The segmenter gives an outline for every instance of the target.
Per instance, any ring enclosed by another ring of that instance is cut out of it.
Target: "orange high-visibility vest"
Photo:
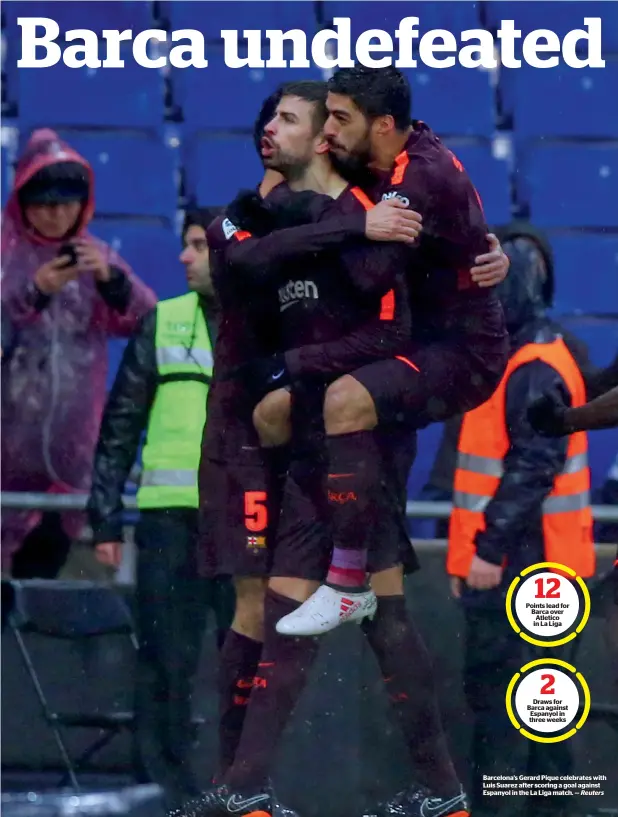
[[[506,419],[505,397],[508,379],[518,367],[539,359],[557,370],[570,392],[573,408],[586,403],[585,385],[578,367],[561,338],[550,343],[526,345],[514,354],[494,395],[485,403],[464,416],[459,440],[457,466],[455,474],[453,508],[450,520],[447,562],[447,572],[452,576],[467,577],[475,549],[475,537],[478,531],[485,529],[485,509],[496,492],[503,474],[503,462],[510,445]],[[545,549],[545,560],[561,563],[571,568],[584,578],[594,574],[595,562],[590,501],[590,478],[587,453],[587,435],[583,432],[577,432],[569,436],[566,462],[561,473],[555,477],[552,490],[542,504],[542,521]]]

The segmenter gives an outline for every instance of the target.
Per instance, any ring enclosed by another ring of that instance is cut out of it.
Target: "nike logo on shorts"
[[[258,805],[269,800],[269,794],[262,794],[250,798],[244,799],[237,795],[232,795],[227,802],[227,810],[232,813],[238,813]]]
[[[462,793],[447,801],[437,798],[426,798],[421,805],[420,813],[420,817],[443,817],[453,810],[458,805],[465,806],[465,795]]]

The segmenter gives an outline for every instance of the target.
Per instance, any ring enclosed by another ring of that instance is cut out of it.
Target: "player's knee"
[[[262,447],[273,447],[284,445],[289,441],[291,434],[290,416],[291,412],[291,396],[289,391],[285,389],[279,389],[265,396],[255,408],[253,414],[253,423],[258,435]]]
[[[330,435],[337,435],[373,429],[377,424],[378,420],[373,400],[367,389],[358,381],[351,376],[347,375],[330,384],[326,392],[324,404],[324,420],[326,433]]]
[[[234,631],[258,641],[262,641],[264,636],[264,601],[266,589],[266,581],[258,577],[235,578],[236,601],[235,612],[232,627]]]

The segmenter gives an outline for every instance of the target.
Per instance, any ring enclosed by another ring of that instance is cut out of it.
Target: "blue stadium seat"
[[[488,224],[495,225],[508,223],[511,219],[511,205],[509,168],[508,163],[504,160],[493,158],[490,144],[463,142],[446,139],[445,142],[461,162],[478,190],[482,200],[485,213]]]
[[[489,71],[469,69],[458,66],[448,69],[431,69],[423,66],[416,69],[403,69],[409,80],[412,88],[412,109],[414,117],[426,121],[438,134],[473,136],[491,136],[495,131],[494,110],[494,95]]]
[[[59,132],[63,138],[91,163],[95,174],[96,212],[102,215],[158,217],[173,221],[177,205],[177,152],[160,141],[146,136],[109,132],[76,132]]]
[[[201,30],[208,41],[220,40],[220,30],[229,29],[235,30],[256,29],[264,31],[268,29],[286,30],[297,29],[303,30],[310,36],[317,28],[313,2],[282,2],[278,0],[263,0],[259,3],[242,0],[232,3],[219,1],[204,3],[186,2],[182,0],[171,0],[162,4],[164,15],[169,19],[171,30],[190,28]]]
[[[618,317],[618,234],[594,234],[584,232],[558,233],[550,237],[555,257],[556,285],[555,310],[557,314],[602,314],[611,312]]]
[[[419,28],[421,34],[428,30],[439,28],[446,29],[453,32],[456,38],[460,31],[480,27],[479,8],[481,4],[467,0],[450,0],[433,4],[425,2],[390,2],[386,0],[372,3],[343,0],[328,0],[324,3],[323,20],[329,25],[334,17],[350,17],[352,32],[354,38],[364,31],[373,28],[389,32],[393,38],[403,17],[414,16],[420,19]]]
[[[1,206],[4,207],[8,198],[11,188],[11,181],[12,183],[9,161],[8,152],[4,145],[0,150],[1,164],[0,169],[1,199]]]
[[[544,143],[540,145],[528,145],[521,149],[521,157],[519,162],[521,178],[518,182],[519,196],[529,204],[531,220],[540,227],[618,227],[618,197],[616,193],[616,180],[618,176],[618,141],[611,143],[592,144]]]
[[[216,206],[228,204],[236,195],[241,188],[250,188],[259,182],[263,173],[261,165],[251,138],[240,136],[195,137],[187,148],[186,174],[187,193],[203,206]]]
[[[607,60],[605,69],[574,69],[564,65],[548,70],[539,70],[526,65],[509,71],[508,83],[512,88],[512,109],[507,97],[508,112],[513,114],[514,129],[517,137],[557,137],[568,136],[618,138],[618,59]]]
[[[129,263],[137,275],[152,288],[160,299],[172,297],[183,293],[187,290],[184,269],[179,260],[181,245],[180,238],[171,228],[133,220],[109,219],[95,219],[91,228],[93,233],[104,240]]]
[[[46,17],[55,20],[62,32],[73,29],[84,28],[90,29],[98,33],[104,29],[132,29],[134,33],[154,27],[152,11],[152,3],[141,0],[90,0],[86,2],[76,2],[65,0],[35,0],[31,1],[18,0],[3,5],[9,27],[16,26],[17,17]]]
[[[136,64],[129,55],[123,69],[75,69],[66,67],[63,62],[45,69],[19,69],[19,104],[20,118],[24,126],[133,128],[159,130],[163,127],[164,111],[164,80],[159,70],[145,68]]]
[[[202,130],[251,129],[263,100],[281,84],[302,79],[324,79],[320,69],[267,68],[261,69],[231,69],[225,66],[222,51],[218,49],[209,51],[209,67],[201,71],[179,69],[174,72],[175,101],[180,103],[183,110],[187,134]]]
[[[514,20],[516,29],[522,30],[522,38],[531,31],[537,29],[551,29],[562,39],[569,31],[583,28],[585,17],[598,17],[602,18],[603,54],[618,53],[618,4],[614,2],[600,2],[596,0],[576,0],[572,2],[556,2],[552,0],[529,2],[490,0],[484,4],[486,11],[488,25],[493,29],[500,27],[500,21],[505,19]]]

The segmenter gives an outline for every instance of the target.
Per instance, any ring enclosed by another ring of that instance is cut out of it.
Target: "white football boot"
[[[323,634],[336,628],[343,623],[356,621],[360,623],[366,617],[373,618],[377,609],[377,599],[375,593],[370,589],[359,592],[352,592],[336,589],[327,585],[321,585],[315,593],[296,610],[280,619],[276,625],[277,632],[284,635],[297,636],[314,636]]]

